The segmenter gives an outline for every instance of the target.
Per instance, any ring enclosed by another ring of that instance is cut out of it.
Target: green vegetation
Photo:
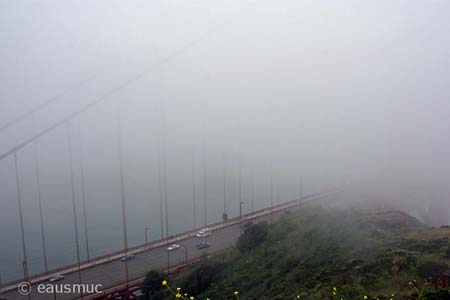
[[[287,213],[275,224],[260,223],[248,228],[238,241],[236,249],[231,249],[224,254],[210,258],[180,274],[177,278],[169,281],[170,286],[182,287],[183,294],[195,295],[195,299],[227,299],[238,298],[243,300],[264,299],[376,299],[450,299],[449,290],[436,290],[434,285],[425,283],[424,279],[437,276],[450,268],[448,254],[450,236],[440,231],[445,229],[428,229],[415,219],[397,211],[374,212],[361,210],[345,211],[335,211],[316,208],[308,208],[300,211]],[[174,298],[166,290],[165,297]],[[237,290],[239,295],[233,294]]]
[[[444,258],[450,259],[450,247],[449,245],[445,251]]]
[[[267,222],[262,222],[248,228],[240,237],[237,242],[236,246],[239,251],[244,252],[250,251],[259,245],[266,240],[268,232],[268,226]]]
[[[220,280],[221,276],[221,271],[225,268],[225,264],[217,261],[213,261],[201,264],[195,268],[195,272],[190,272],[179,281],[184,290],[188,290],[191,295],[198,295],[208,290],[213,282]]]
[[[162,287],[161,283],[163,279],[163,276],[161,272],[154,270],[152,270],[146,274],[143,284],[141,285],[142,291],[142,299],[146,300],[153,299],[161,299],[162,297]]]

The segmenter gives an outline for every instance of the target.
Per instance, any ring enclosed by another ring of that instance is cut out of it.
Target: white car
[[[51,282],[51,283],[59,281],[64,279],[64,276],[60,274],[56,274],[56,275],[49,278],[49,282]]]
[[[181,245],[175,244],[172,245],[167,248],[168,251],[172,251],[177,249],[181,247],[179,246]]]
[[[120,260],[124,262],[130,260],[134,258],[136,256],[133,254],[128,254],[130,255],[126,255],[122,257],[121,258]]]
[[[206,228],[204,229],[203,229],[198,232],[197,232],[195,236],[198,238],[201,238],[206,237],[211,235],[211,230],[207,228]]]

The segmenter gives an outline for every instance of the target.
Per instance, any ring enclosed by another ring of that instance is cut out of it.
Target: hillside
[[[365,299],[363,297],[383,299],[450,299],[448,290],[436,290],[432,284],[424,285],[424,279],[438,276],[450,268],[449,228],[429,229],[415,219],[399,211],[377,211],[363,210],[341,211],[312,208],[307,208],[299,211],[287,213],[275,224],[255,224],[242,235],[235,248],[231,249],[224,254],[207,259],[201,264],[193,267],[169,282],[170,286],[180,286],[183,291],[200,299],[230,299],[235,291],[239,291],[238,298],[243,299],[333,299]],[[163,297],[171,297],[166,291]],[[424,298],[419,298],[418,293],[423,294]]]

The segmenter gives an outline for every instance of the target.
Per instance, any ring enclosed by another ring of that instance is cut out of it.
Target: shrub
[[[448,270],[448,266],[446,264],[435,262],[430,261],[422,264],[418,266],[417,271],[420,276],[424,278],[440,276],[442,273]]]
[[[394,249],[386,252],[382,255],[377,257],[377,263],[379,267],[385,268],[392,272],[397,272],[406,270],[414,268],[416,266],[418,253],[416,252],[407,251],[402,249]]]
[[[283,268],[282,269],[283,273],[288,273],[292,271],[298,267],[301,263],[301,260],[297,257],[291,256],[286,259],[283,264]]]
[[[364,289],[360,286],[356,284],[352,284],[354,285],[344,285],[339,288],[337,292],[337,299],[364,299],[364,298],[360,296],[364,294]]]
[[[252,226],[245,230],[245,231],[239,238],[236,245],[238,250],[242,252],[250,251],[263,242],[267,239],[268,230],[268,226],[267,222],[262,222]]]
[[[435,300],[450,299],[450,290],[447,290],[443,289],[443,290],[432,291],[425,293],[424,298],[427,300]]]
[[[144,300],[155,299],[162,298],[161,292],[162,288],[161,282],[164,280],[163,276],[160,271],[152,270],[147,273],[146,274],[142,285],[141,286]]]
[[[450,245],[444,252],[444,257],[450,259]]]
[[[180,285],[182,286],[192,294],[200,294],[208,289],[214,281],[220,279],[224,265],[220,263],[203,263],[193,270],[185,279]]]

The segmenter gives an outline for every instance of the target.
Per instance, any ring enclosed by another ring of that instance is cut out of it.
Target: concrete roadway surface
[[[186,252],[185,248],[187,248],[188,261],[200,257],[204,252],[213,253],[227,248],[233,246],[240,233],[240,222],[233,225],[214,230],[211,235],[205,238],[200,238],[192,237],[175,243],[179,244],[181,248],[171,251],[167,251],[167,245],[151,249],[145,252],[137,253],[134,258],[126,262],[118,260],[113,261],[87,269],[81,271],[81,282],[84,284],[101,284],[103,290],[126,282],[125,269],[125,265],[128,264],[129,280],[140,278],[144,276],[146,272],[152,269],[165,269],[168,265],[168,258],[169,256],[170,266],[175,266],[184,263],[186,258]],[[34,284],[30,296],[31,300],[41,300],[56,299],[61,300],[79,298],[80,294],[39,294],[37,291],[37,284]],[[79,274],[76,272],[64,275],[64,279],[54,283],[56,284],[75,284],[79,283]],[[28,296],[22,296],[16,289],[0,295],[0,299],[14,300],[17,299],[29,299]],[[195,246],[202,241],[207,241],[211,246],[206,249],[198,250]],[[270,214],[254,218],[252,222],[259,222],[265,220],[270,221]],[[274,213],[273,218],[278,217],[281,213]],[[49,284],[48,280],[42,284]]]

